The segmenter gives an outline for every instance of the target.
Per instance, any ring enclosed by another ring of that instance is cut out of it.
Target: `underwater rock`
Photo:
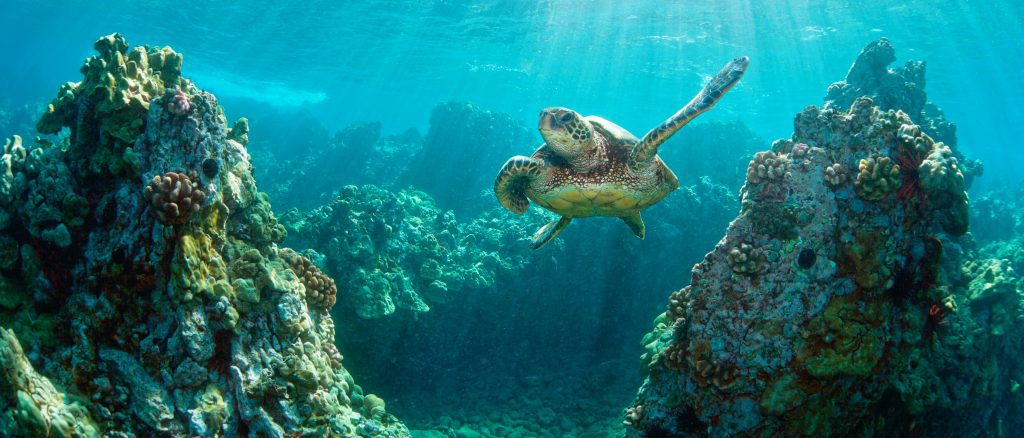
[[[53,144],[40,139],[25,147],[14,137],[5,149],[0,209],[6,219],[0,238],[21,250],[4,258],[0,320],[5,326],[0,357],[19,373],[0,375],[0,388],[8,389],[15,404],[0,404],[0,435],[60,435],[147,436],[161,434],[197,436],[243,436],[326,435],[408,437],[408,429],[389,413],[368,416],[350,402],[356,388],[340,360],[330,309],[332,280],[306,265],[289,262],[292,252],[279,246],[286,233],[272,213],[266,196],[257,190],[248,151],[239,141],[244,122],[231,129],[217,99],[181,75],[182,57],[169,48],[130,47],[119,34],[102,37],[95,46],[99,54],[85,61],[83,82],[66,84],[38,125],[43,132],[70,131]]]
[[[936,272],[945,247],[952,255],[964,230],[942,217],[950,215],[967,220],[956,204],[966,201],[961,174],[946,171],[938,178],[949,183],[920,185],[916,174],[903,177],[896,163],[901,152],[900,127],[913,124],[905,113],[874,107],[870,98],[858,98],[846,111],[809,107],[796,116],[793,139],[777,141],[770,152],[759,153],[751,163],[741,195],[743,212],[732,222],[718,246],[693,268],[691,284],[671,295],[667,312],[656,319],[654,330],[644,338],[646,379],[625,418],[628,436],[743,435],[868,435],[913,427],[914,401],[922,397],[921,388],[892,384],[929,368],[926,363],[915,368],[909,364],[931,346],[924,334],[938,326],[927,317],[929,309],[946,296]],[[945,145],[921,134],[926,156],[943,153]],[[843,173],[827,168],[855,169],[864,162],[857,182],[835,177]],[[906,186],[907,196],[891,195]],[[883,191],[879,178],[887,180]]]
[[[1024,235],[1024,181],[1014,184],[1002,185],[997,188],[987,190],[977,195],[972,194],[970,205],[970,212],[971,234],[981,246],[998,241],[1012,240],[1016,235]]]
[[[97,428],[88,410],[73,397],[61,392],[45,377],[37,373],[29,361],[17,338],[11,330],[0,328],[0,383],[0,392],[4,393],[0,407],[0,433],[30,436],[63,436],[84,437],[99,436]]]
[[[882,38],[866,45],[850,68],[844,81],[835,82],[828,87],[824,108],[842,110],[851,106],[856,98],[864,96],[872,97],[873,104],[883,110],[902,110],[928,136],[949,146],[962,167],[965,186],[969,188],[974,178],[983,174],[983,167],[981,161],[968,159],[957,149],[956,125],[945,119],[945,115],[939,107],[928,101],[925,90],[926,80],[926,63],[922,61],[907,61],[904,66],[897,68],[887,67],[896,60],[895,50],[887,38]]]

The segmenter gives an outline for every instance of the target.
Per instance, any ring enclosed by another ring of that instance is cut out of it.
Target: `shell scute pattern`
[[[538,128],[545,142],[533,155],[512,157],[504,165],[496,178],[494,190],[501,205],[516,213],[525,213],[530,201],[562,216],[540,228],[533,236],[534,250],[547,243],[575,218],[602,216],[621,218],[637,237],[644,238],[646,231],[639,212],[657,202],[679,187],[678,177],[657,157],[658,148],[671,136],[695,117],[708,110],[730,89],[738,82],[748,66],[749,58],[739,56],[729,63],[683,108],[639,139],[616,124],[596,116],[582,116],[569,108],[555,107],[542,109]]]

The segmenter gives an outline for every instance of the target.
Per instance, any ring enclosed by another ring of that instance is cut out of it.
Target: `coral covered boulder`
[[[898,136],[902,126],[913,124],[904,112],[874,108],[870,99],[860,98],[847,110],[808,108],[797,116],[793,139],[777,141],[770,152],[759,153],[751,163],[742,192],[742,210],[716,248],[692,269],[692,284],[671,295],[668,310],[655,321],[655,329],[644,339],[646,380],[625,419],[630,436],[733,435],[866,435],[911,427],[923,389],[899,383],[915,372],[910,359],[931,346],[929,310],[944,299],[938,273],[944,247],[957,249],[966,200],[961,176],[947,162],[939,179],[950,178],[949,184],[926,183],[919,167],[929,165],[902,158],[908,147],[924,147],[923,156],[942,155],[945,146],[918,132],[907,140]],[[901,159],[918,167],[903,172],[897,162]],[[846,174],[859,175],[854,179],[839,177]]]
[[[16,373],[0,373],[0,435],[207,436],[409,436],[406,427],[381,408],[371,412],[362,406],[363,393],[342,364],[329,309],[334,297],[333,280],[279,245],[286,235],[254,181],[248,153],[240,140],[247,135],[244,122],[231,128],[215,97],[181,76],[182,57],[170,49],[130,48],[119,34],[98,40],[99,55],[86,60],[82,82],[66,84],[38,125],[46,133],[69,130],[56,144],[40,139],[26,146],[16,137],[5,147],[0,187],[0,240],[5,248],[0,258],[0,324],[10,328],[0,335],[0,363]]]

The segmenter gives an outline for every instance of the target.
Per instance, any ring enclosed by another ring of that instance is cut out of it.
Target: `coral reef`
[[[730,225],[719,245],[693,268],[691,284],[671,296],[667,314],[655,320],[655,328],[644,340],[647,377],[633,405],[635,414],[627,419],[629,436],[674,435],[796,435],[843,434],[867,435],[913,427],[914,404],[922,395],[922,388],[894,383],[923,370],[909,369],[910,362],[932,346],[923,339],[931,328],[927,311],[943,297],[947,278],[937,274],[946,259],[955,265],[962,228],[946,216],[967,219],[955,204],[966,201],[962,174],[954,171],[956,159],[944,153],[946,146],[919,133],[928,156],[949,157],[935,177],[944,182],[923,184],[927,202],[909,204],[891,195],[905,182],[893,157],[901,151],[900,127],[913,124],[903,112],[875,108],[869,98],[859,98],[845,111],[811,107],[796,116],[794,138],[774,143],[772,151],[755,154],[742,192],[743,212]],[[844,184],[826,169],[861,166],[855,184]],[[643,417],[636,417],[636,406],[643,406]]]
[[[326,271],[344,285],[340,292],[343,306],[363,318],[376,318],[389,315],[400,309],[416,313],[428,311],[431,303],[445,303],[467,291],[488,289],[494,286],[498,276],[514,274],[526,263],[525,254],[511,247],[505,224],[484,218],[465,224],[458,223],[453,212],[438,209],[431,198],[422,192],[406,190],[393,192],[374,186],[344,186],[333,202],[304,214],[292,209],[282,219],[289,232],[289,245],[313,251],[323,257]],[[528,235],[512,237],[513,242]]]
[[[244,122],[230,128],[215,98],[181,75],[182,57],[169,48],[130,47],[119,34],[103,37],[94,45],[99,54],[85,60],[82,82],[65,84],[37,125],[42,133],[68,132],[54,141],[39,139],[26,146],[17,136],[6,142],[0,186],[0,238],[4,246],[0,262],[0,324],[8,328],[0,338],[0,362],[7,373],[0,374],[0,390],[8,395],[0,406],[0,435],[203,436],[283,436],[288,435],[409,436],[407,428],[378,404],[367,410],[362,388],[354,384],[335,345],[335,323],[328,311],[333,290],[331,280],[278,245],[286,237],[265,196],[257,191],[247,150],[238,140],[246,137]]]
[[[329,311],[336,301],[337,292],[337,288],[334,280],[321,272],[319,268],[314,265],[312,261],[288,248],[281,251],[281,255],[288,263],[291,268],[298,276],[305,287],[306,293],[306,300],[315,307]]]
[[[857,193],[861,198],[870,201],[882,201],[899,186],[899,179],[900,168],[888,157],[879,157],[862,158],[858,164],[858,173],[854,182]]]
[[[849,70],[845,80],[834,83],[828,88],[824,107],[841,110],[847,108],[860,96],[870,96],[877,107],[883,110],[901,110],[908,115],[915,125],[931,138],[949,145],[962,167],[965,185],[969,188],[973,179],[983,173],[982,162],[967,159],[957,149],[956,124],[946,120],[943,111],[933,103],[929,102],[925,90],[926,63],[922,61],[908,61],[900,68],[887,67],[896,60],[895,50],[887,38],[881,38],[865,46]]]
[[[4,395],[0,408],[4,414],[0,418],[0,431],[35,436],[64,436],[85,437],[98,435],[95,425],[88,411],[65,394],[58,391],[50,381],[36,372],[30,363],[17,338],[11,330],[0,328],[0,380],[3,384],[0,388]]]
[[[194,171],[190,175],[174,172],[169,172],[163,175],[154,176],[143,192],[146,198],[150,203],[151,211],[163,224],[181,224],[187,221],[193,214],[198,212],[206,198],[205,191],[192,181],[198,181],[198,177]]]
[[[749,164],[747,170],[746,177],[748,182],[754,184],[759,184],[763,182],[777,182],[782,181],[789,176],[789,160],[787,156],[781,156],[771,151],[765,152],[757,152]]]
[[[1024,181],[1014,184],[1000,184],[998,189],[991,189],[981,193],[973,194],[970,204],[970,223],[974,224],[971,228],[971,234],[981,246],[998,241],[1005,241],[1013,239],[1015,235],[1024,235]]]

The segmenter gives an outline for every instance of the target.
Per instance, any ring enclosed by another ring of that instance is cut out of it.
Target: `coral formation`
[[[840,163],[835,163],[830,166],[825,167],[824,172],[824,178],[826,182],[833,187],[838,187],[845,183],[848,179],[848,172]]]
[[[430,197],[421,192],[404,190],[394,193],[375,186],[344,186],[334,202],[304,214],[292,209],[282,218],[289,231],[289,244],[294,247],[311,249],[324,257],[325,269],[343,285],[341,292],[343,305],[363,318],[376,318],[392,314],[398,309],[423,313],[433,304],[445,303],[469,290],[480,290],[493,287],[498,276],[517,272],[525,262],[525,255],[499,245],[507,241],[501,223],[477,221],[459,225],[452,212],[439,210]]]
[[[102,37],[94,46],[100,54],[85,61],[82,82],[66,84],[37,125],[46,134],[68,129],[68,135],[24,145],[19,137],[8,141],[4,151],[0,204],[2,232],[0,321],[7,327],[0,341],[0,363],[9,373],[0,374],[0,389],[9,395],[0,406],[0,434],[107,436],[243,436],[326,435],[407,437],[408,429],[386,411],[363,412],[361,388],[353,383],[335,344],[334,320],[327,311],[333,290],[331,280],[306,263],[294,263],[294,252],[278,247],[286,234],[272,213],[266,197],[257,190],[247,149],[238,140],[246,136],[244,121],[230,130],[216,98],[181,76],[182,57],[169,48],[130,47],[119,34]]]
[[[900,179],[899,175],[900,169],[889,157],[869,157],[860,160],[858,164],[858,173],[854,182],[858,195],[867,201],[883,201],[893,190],[898,187]]]
[[[896,59],[895,50],[887,38],[882,38],[866,45],[847,73],[846,79],[832,84],[827,90],[825,108],[842,110],[849,107],[858,98],[862,96],[871,97],[875,105],[883,110],[902,110],[919,129],[931,138],[949,145],[954,155],[964,167],[964,184],[969,188],[974,178],[982,174],[983,168],[979,161],[966,159],[961,152],[955,150],[957,144],[956,125],[946,119],[942,110],[933,103],[929,102],[925,90],[926,63],[922,61],[909,61],[899,68],[888,68]]]
[[[29,436],[66,436],[83,437],[98,436],[98,431],[88,411],[71,397],[61,392],[45,377],[36,372],[26,356],[17,338],[11,330],[0,328],[0,383],[0,389],[5,395],[0,407],[4,415],[0,416],[0,432],[22,434]]]
[[[771,151],[757,152],[749,165],[746,173],[748,183],[757,184],[764,182],[778,182],[783,180],[789,176],[789,161],[788,157],[779,155]]]
[[[310,305],[323,310],[329,310],[336,303],[337,289],[334,280],[326,275],[309,259],[297,253],[293,250],[286,248],[281,251],[281,255],[288,263],[305,287],[306,299]]]
[[[629,420],[628,436],[641,436],[652,433],[730,435],[871,434],[910,426],[906,413],[921,390],[885,383],[908,372],[908,361],[929,345],[922,338],[928,328],[927,309],[941,297],[935,270],[941,256],[959,248],[957,238],[964,230],[938,218],[948,214],[960,216],[955,206],[937,200],[966,200],[961,174],[947,170],[936,174],[942,181],[923,209],[902,208],[892,195],[904,181],[893,158],[902,126],[912,124],[904,113],[873,108],[870,98],[854,100],[848,111],[810,107],[797,115],[794,138],[774,144],[772,151],[755,154],[743,192],[743,213],[729,225],[725,239],[693,269],[691,285],[670,296],[668,313],[644,340],[647,358],[662,356],[666,360],[649,362],[646,381],[633,405],[644,405],[643,418]],[[852,188],[838,179],[843,167],[859,164],[859,174]],[[865,418],[883,403],[893,413],[874,423]],[[924,137],[920,144],[932,146],[928,153],[942,156],[943,144]]]
[[[267,187],[267,192],[275,204],[284,208],[311,209],[329,202],[342,186],[354,184],[372,184],[386,186],[394,184],[422,146],[422,137],[414,128],[397,135],[381,135],[381,123],[354,123],[331,135],[309,115],[289,116],[276,114],[272,117],[254,119],[255,128],[272,135],[257,137],[249,148],[258,164],[256,177]],[[228,136],[244,144],[248,141],[249,121],[237,123]],[[288,144],[287,150],[282,150],[277,144]]]
[[[144,194],[150,205],[152,213],[164,224],[181,224],[185,222],[195,213],[199,211],[206,197],[205,192],[194,182],[199,180],[194,171],[189,175],[176,172],[169,172],[165,174],[154,176],[144,190]]]
[[[746,274],[750,275],[755,274],[761,271],[764,260],[763,256],[758,249],[753,246],[746,243],[742,243],[734,247],[727,253],[727,260],[733,271],[739,274]]]

